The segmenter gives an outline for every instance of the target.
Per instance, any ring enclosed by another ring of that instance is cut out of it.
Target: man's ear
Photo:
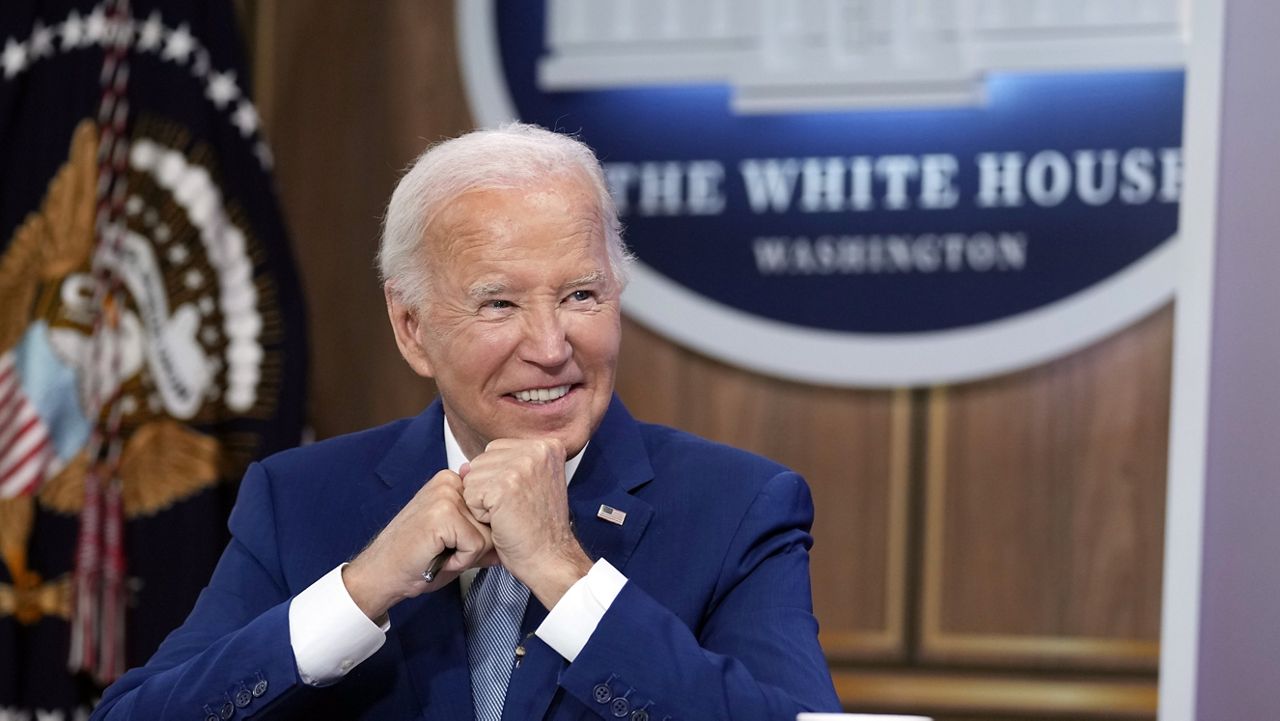
[[[402,303],[388,283],[384,288],[384,294],[388,315],[398,347],[402,356],[415,373],[426,378],[434,378],[433,366],[421,341],[422,335],[428,331],[422,323],[419,310]]]

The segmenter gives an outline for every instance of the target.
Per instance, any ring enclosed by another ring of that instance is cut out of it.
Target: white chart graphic
[[[740,113],[785,112],[824,109],[975,105],[983,102],[983,79],[991,72],[1127,70],[1182,67],[1185,50],[1182,0],[548,0],[546,41],[550,50],[538,70],[542,90],[581,90],[613,87],[727,83],[732,89],[733,110]]]

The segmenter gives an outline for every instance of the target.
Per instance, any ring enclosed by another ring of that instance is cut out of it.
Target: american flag
[[[33,493],[56,461],[56,457],[48,430],[22,386],[15,353],[11,351],[0,357],[0,499],[14,498],[29,493]]]
[[[598,518],[608,521],[617,525],[623,525],[627,515],[625,512],[608,505],[602,504],[599,508],[597,514]]]

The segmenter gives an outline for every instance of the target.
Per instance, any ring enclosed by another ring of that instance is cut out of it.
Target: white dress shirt
[[[315,686],[325,686],[336,682],[380,648],[390,627],[389,619],[380,625],[370,620],[352,600],[342,580],[344,562],[297,595],[290,605],[288,618],[291,643],[300,676],[305,683]],[[601,558],[593,566],[587,575],[569,588],[534,633],[569,662],[573,662],[626,582],[626,577]],[[444,438],[449,469],[456,473],[467,460],[445,418]],[[459,577],[460,591],[464,598],[477,571],[472,568]],[[566,462],[566,481],[571,482],[582,456],[581,452]]]

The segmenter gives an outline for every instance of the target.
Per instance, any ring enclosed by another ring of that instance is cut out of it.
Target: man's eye
[[[510,301],[504,300],[497,299],[486,302],[484,307],[490,309],[507,309],[513,307],[513,305]]]
[[[582,302],[590,300],[594,297],[594,292],[587,290],[576,290],[570,294],[569,298],[576,302]]]

